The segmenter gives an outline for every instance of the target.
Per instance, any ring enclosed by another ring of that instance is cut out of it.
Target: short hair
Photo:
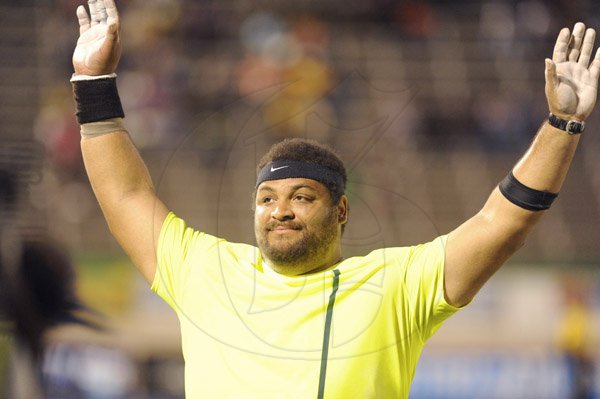
[[[338,187],[335,183],[325,184],[331,196],[333,203],[337,204],[344,193],[347,180],[346,170],[343,162],[334,150],[330,147],[314,140],[297,138],[288,138],[273,145],[266,154],[262,157],[257,166],[257,175],[261,171],[263,167],[272,162],[279,160],[286,160],[301,161],[316,164],[327,168],[339,173],[342,177],[342,187]]]

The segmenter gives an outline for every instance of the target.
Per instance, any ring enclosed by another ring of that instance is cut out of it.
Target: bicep
[[[120,206],[121,210],[117,216],[107,218],[111,231],[119,243],[148,282],[152,283],[156,272],[157,264],[157,247],[162,226],[169,211],[163,202],[150,191],[137,193],[121,200]]]
[[[506,200],[496,187],[481,211],[454,230],[449,235],[446,247],[444,284],[446,300],[454,306],[462,306],[469,302],[487,281],[502,265],[513,254],[522,246],[527,235],[531,230],[543,212],[531,212],[518,207]]]

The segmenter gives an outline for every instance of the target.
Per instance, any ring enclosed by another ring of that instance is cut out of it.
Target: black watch
[[[566,120],[562,119],[551,113],[549,115],[548,121],[550,125],[559,129],[565,131],[570,134],[579,134],[583,132],[585,128],[585,122],[581,122],[574,120]]]

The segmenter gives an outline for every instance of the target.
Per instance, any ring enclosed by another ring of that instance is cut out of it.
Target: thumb
[[[112,37],[116,36],[116,35],[118,32],[118,24],[116,23],[111,23],[113,24],[109,24],[107,28],[107,34]]]
[[[556,66],[554,62],[551,59],[547,58],[545,60],[545,72],[546,84],[552,88],[556,88],[558,83],[557,81]]]
[[[121,52],[118,24],[111,24],[106,27],[106,34],[101,47],[101,51],[103,54],[104,60],[103,62],[107,72],[105,73],[111,73],[115,70],[119,60]]]
[[[106,34],[103,46],[109,51],[112,52],[118,47],[119,43],[119,27],[117,23],[112,23],[107,26]]]

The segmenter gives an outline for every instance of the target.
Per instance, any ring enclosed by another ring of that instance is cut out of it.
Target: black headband
[[[275,180],[291,178],[306,178],[318,181],[328,187],[334,186],[343,191],[344,185],[342,175],[338,172],[317,164],[293,160],[277,160],[268,164],[262,168],[257,178],[256,187],[258,187],[262,182],[270,180]]]

